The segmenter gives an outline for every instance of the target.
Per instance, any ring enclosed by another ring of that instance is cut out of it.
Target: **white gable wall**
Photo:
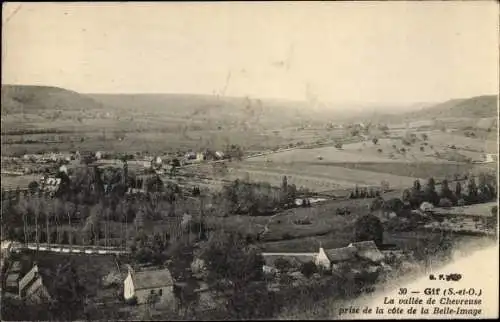
[[[315,263],[317,266],[321,266],[326,269],[329,269],[331,264],[331,263],[327,256],[322,247],[320,247],[319,252],[316,257],[315,259]]]
[[[125,300],[129,300],[133,298],[135,295],[135,291],[132,277],[130,273],[130,271],[124,281],[124,296]]]

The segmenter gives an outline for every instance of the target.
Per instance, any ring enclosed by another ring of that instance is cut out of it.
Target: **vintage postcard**
[[[471,319],[498,318],[499,282],[498,210],[499,3],[495,1],[344,1],[336,2],[6,2],[2,9],[1,167],[1,321],[166,320],[232,320]]]

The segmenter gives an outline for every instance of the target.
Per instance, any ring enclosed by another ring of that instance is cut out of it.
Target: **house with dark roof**
[[[16,291],[17,293],[18,288],[18,284],[20,277],[20,273],[18,272],[9,272],[7,275],[5,283],[6,289],[10,291]]]
[[[383,261],[385,257],[384,256],[373,241],[363,241],[361,242],[357,242],[349,244],[350,247],[355,247],[357,251],[356,254],[358,257],[369,261],[375,263],[379,263]]]
[[[324,250],[321,246],[315,260],[315,264],[326,269],[330,269],[332,264],[341,262],[348,261],[355,258],[356,251],[357,251],[356,247],[352,246],[348,246],[346,247],[331,249]]]
[[[358,242],[351,243],[346,247],[325,250],[321,246],[315,261],[315,264],[329,270],[333,264],[337,264],[341,262],[346,262],[355,260],[357,261],[362,260],[377,264],[383,261],[386,258],[373,241],[364,241]]]
[[[35,264],[30,271],[27,272],[24,276],[19,282],[19,296],[23,299],[28,302],[35,303],[40,303],[52,300],[52,298],[45,284],[46,280],[40,270],[37,264]]]
[[[128,274],[124,281],[124,298],[128,301],[136,299],[137,304],[168,304],[173,305],[175,302],[174,285],[174,281],[169,270],[165,268],[160,269],[156,268],[138,271],[134,270],[131,266],[128,266]]]

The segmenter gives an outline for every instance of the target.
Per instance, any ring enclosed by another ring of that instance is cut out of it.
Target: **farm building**
[[[194,152],[189,152],[185,154],[184,157],[187,160],[195,160],[197,158],[197,154]]]
[[[330,269],[333,264],[350,260],[355,257],[356,249],[354,246],[347,246],[347,247],[332,249],[325,250],[320,246],[319,252],[314,263],[318,266],[320,266],[326,269]]]
[[[41,182],[42,190],[44,191],[53,192],[57,192],[61,183],[61,178],[49,177],[48,178],[42,177]]]
[[[66,165],[61,165],[59,168],[59,172],[64,172],[62,173],[68,174],[68,170]]]
[[[315,261],[316,265],[328,269],[332,268],[332,265],[355,260],[365,261],[378,264],[383,261],[385,257],[373,241],[365,241],[361,242],[350,243],[347,247],[324,250],[321,246]]]
[[[357,251],[356,254],[359,257],[376,263],[381,262],[384,258],[384,256],[377,247],[374,241],[364,241],[360,242],[350,243],[348,247],[355,247]]]
[[[489,153],[484,155],[484,163],[491,163],[498,162],[498,156],[497,154],[493,154]]]
[[[20,278],[21,268],[21,263],[18,261],[14,261],[8,270],[7,275],[6,282],[5,286],[10,290],[14,291],[14,290],[18,291],[18,283]]]
[[[197,152],[196,155],[196,159],[197,161],[201,161],[205,160],[205,153],[203,152]]]
[[[156,157],[155,156],[151,162],[156,166],[162,165],[163,161],[161,157],[157,156]]]
[[[161,269],[155,269],[140,271],[136,271],[131,267],[129,265],[127,276],[124,281],[124,296],[125,300],[131,300],[135,298],[137,300],[137,304],[142,304],[154,302],[160,304],[173,304],[175,300],[174,289],[174,282],[169,270],[165,268]]]
[[[19,296],[29,302],[36,303],[41,303],[48,300],[51,300],[51,297],[47,288],[44,283],[47,278],[42,278],[42,275],[36,263],[32,268],[19,282]]]

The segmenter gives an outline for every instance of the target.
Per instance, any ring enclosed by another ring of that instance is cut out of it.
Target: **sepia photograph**
[[[2,2],[1,167],[1,321],[108,321],[474,319],[499,318],[498,170],[499,129],[499,3],[495,1],[436,1],[129,2]]]

